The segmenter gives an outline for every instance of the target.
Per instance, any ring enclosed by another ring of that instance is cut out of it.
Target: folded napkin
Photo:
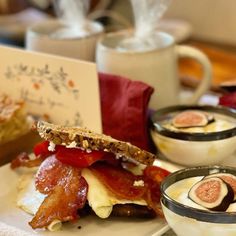
[[[149,144],[148,117],[148,105],[150,97],[153,92],[153,88],[146,84],[138,81],[134,81],[118,76],[111,75],[107,74],[99,73],[100,88],[101,100],[102,122],[103,128],[103,133],[112,136],[112,137],[120,140],[129,142],[143,149],[148,150],[150,149]]]
[[[232,92],[234,93],[230,93],[222,95],[219,99],[219,105],[226,106],[236,109],[236,92]]]

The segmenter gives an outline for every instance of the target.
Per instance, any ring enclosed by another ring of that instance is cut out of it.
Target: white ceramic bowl
[[[153,128],[151,131],[152,138],[159,152],[163,154],[166,158],[175,163],[185,166],[194,166],[218,164],[220,163],[233,154],[236,149],[236,110],[221,107],[207,106],[199,106],[174,106],[161,109],[155,112],[152,116]],[[185,132],[167,129],[164,125],[172,120],[174,115],[184,110],[198,110],[210,113],[233,124],[233,127],[222,131],[200,132],[196,133],[194,132]]]
[[[188,206],[177,201],[172,195],[176,197],[181,190],[180,188],[176,189],[176,195],[168,192],[168,188],[172,186],[173,191],[173,184],[181,180],[191,177],[201,176],[205,176],[211,173],[212,171],[217,172],[230,173],[236,175],[236,168],[213,166],[204,166],[202,167],[196,167],[183,169],[179,171],[175,172],[169,176],[162,182],[161,189],[162,199],[161,197],[161,202],[164,215],[167,221],[170,226],[178,236],[199,236],[203,235],[208,236],[214,236],[218,235],[223,236],[229,236],[236,235],[236,212],[219,212],[203,210],[198,209]]]

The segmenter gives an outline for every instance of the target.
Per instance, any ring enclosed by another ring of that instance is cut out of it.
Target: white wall
[[[172,4],[165,15],[165,17],[174,17],[183,19],[188,21],[192,24],[193,28],[193,35],[199,38],[222,43],[226,43],[236,45],[236,0],[173,0]]]

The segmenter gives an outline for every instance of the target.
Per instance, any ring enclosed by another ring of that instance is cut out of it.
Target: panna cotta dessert
[[[230,204],[235,204],[234,201],[236,197],[235,186],[236,188],[236,176],[229,174],[219,174],[214,175],[192,177],[181,180],[170,186],[165,192],[174,200],[187,206],[192,207],[203,210],[210,211],[217,211],[224,212],[222,211],[230,212],[235,209]]]
[[[203,235],[212,236],[218,235],[225,236],[229,236],[236,235],[236,205],[235,201],[236,193],[236,168],[214,166],[210,167],[206,166],[204,167],[188,168],[175,172],[165,179],[161,186],[162,198],[162,206],[165,217],[168,223],[178,236],[184,236],[188,235],[195,236]]]
[[[156,145],[158,150],[163,156],[171,161],[184,166],[196,166],[218,164],[222,162],[233,154],[236,149],[235,143],[236,143],[236,110],[221,107],[207,106],[195,106],[176,106],[164,108],[157,111],[152,115],[153,128],[151,133],[153,140]]]

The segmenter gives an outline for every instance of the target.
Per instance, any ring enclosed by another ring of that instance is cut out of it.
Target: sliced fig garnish
[[[212,174],[204,177],[206,180],[206,178],[217,177],[221,179],[225,182],[230,185],[233,190],[234,194],[234,199],[233,199],[235,202],[236,198],[236,176],[229,173],[215,173],[217,174]]]
[[[191,110],[187,110],[189,111],[186,111],[179,113],[173,118],[172,123],[176,128],[181,128],[198,127],[203,127],[205,126],[214,119],[213,115],[209,114],[205,112]]]
[[[221,179],[217,177],[212,177],[210,178],[205,178],[195,184],[190,190],[188,194],[188,196],[191,200],[200,205],[210,210],[217,211],[225,211],[232,202],[234,198],[234,194],[233,190],[230,185],[229,185]]]

